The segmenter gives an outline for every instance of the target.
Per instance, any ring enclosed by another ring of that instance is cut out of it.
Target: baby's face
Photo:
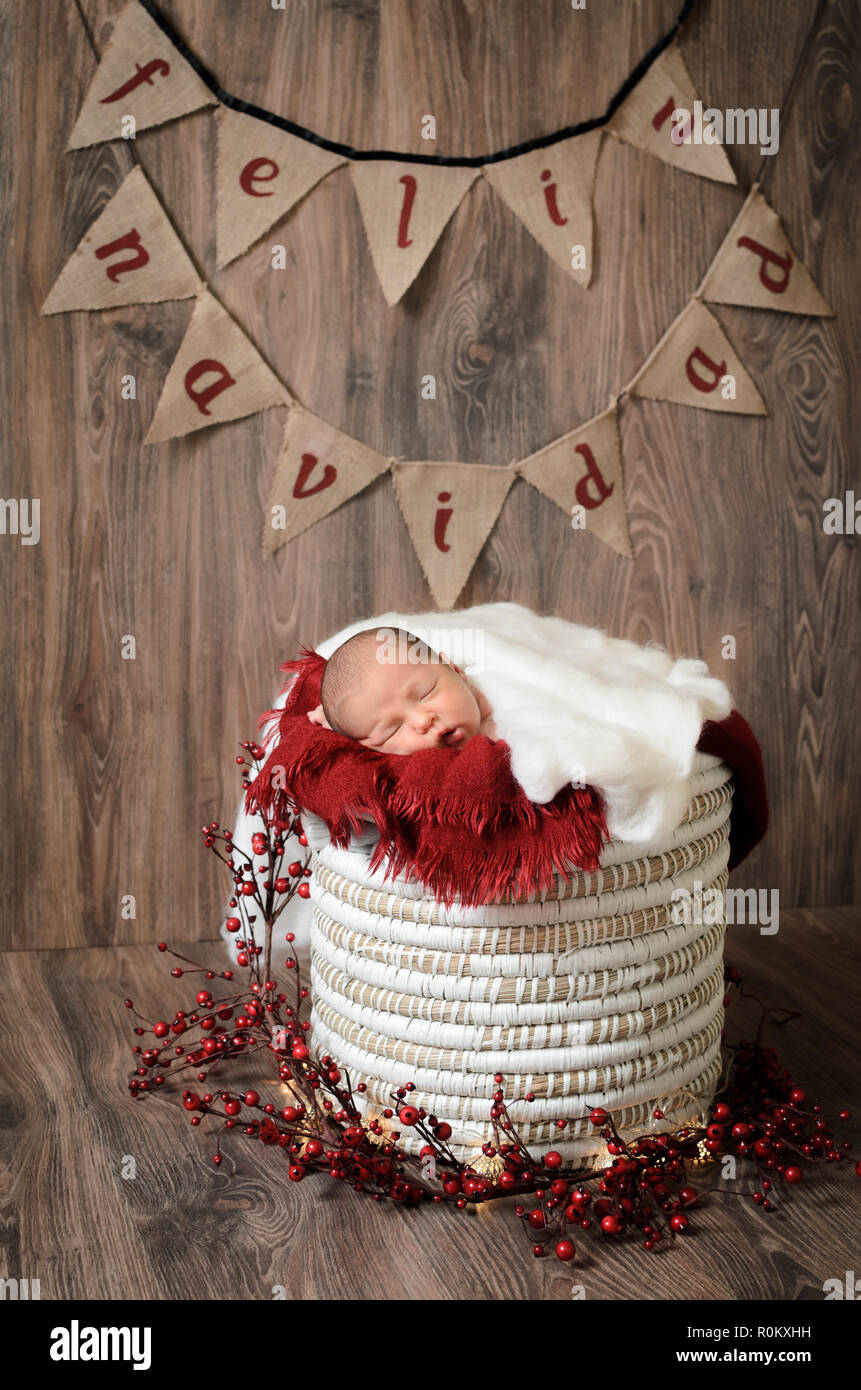
[[[341,718],[363,746],[386,753],[408,754],[428,748],[448,747],[460,749],[480,731],[481,715],[477,699],[468,682],[443,656],[439,661],[410,662],[369,660],[363,686],[344,701]]]

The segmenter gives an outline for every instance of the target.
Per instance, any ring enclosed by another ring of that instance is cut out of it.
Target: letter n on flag
[[[198,294],[203,283],[140,167],[133,168],[68,260],[40,311],[44,315],[76,310],[96,310],[138,303],[185,299]]]
[[[137,131],[158,125],[204,107],[216,104],[217,99],[138,0],[130,0],[117,19],[110,39],[103,53],[66,148],[72,150],[123,137],[123,119],[132,115]]]
[[[256,347],[207,289],[198,298],[189,326],[167,376],[155,414],[144,442],[150,444],[181,436],[213,424],[235,420],[277,405],[288,404],[290,399],[287,389],[266,364]]]
[[[353,161],[349,166],[373,260],[388,305],[397,303],[412,283],[466,192],[478,176],[478,169],[382,160]]]
[[[271,553],[303,532],[367,487],[391,467],[391,460],[340,431],[293,402],[290,409],[272,488],[267,504],[263,538],[263,552]]]
[[[735,222],[726,237],[708,271],[699,293],[708,302],[763,308],[802,315],[833,316],[833,312],[815,285],[807,269],[792,249],[777,215],[754,184]]]
[[[732,413],[763,415],[768,413],[762,398],[718,321],[697,298],[692,298],[655,347],[627,388],[629,395],[679,403],[697,408]]]
[[[618,428],[617,409],[615,403],[610,409],[515,465],[515,471],[562,509],[570,519],[583,519],[584,528],[626,558],[633,558],[624,493],[622,462]]]
[[[513,470],[502,466],[439,462],[393,462],[392,469],[397,499],[415,550],[433,596],[444,611],[453,607],[470,574],[477,557],[495,524],[514,479]]]

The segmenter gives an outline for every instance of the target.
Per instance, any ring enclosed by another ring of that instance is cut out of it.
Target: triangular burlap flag
[[[322,179],[346,160],[263,120],[219,106],[216,112],[218,135],[216,217],[217,265],[222,268],[243,253]]]
[[[222,306],[207,290],[200,295],[178,353],[171,366],[152,422],[144,442],[149,444],[184,435],[212,424],[234,420],[290,401],[288,390],[266,364],[255,346]]]
[[[199,292],[203,283],[141,169],[135,166],[71,255],[40,311],[44,315],[74,310],[93,310],[132,304],[189,298]]]
[[[674,40],[655,61],[607,123],[606,129],[621,139],[687,172],[726,183],[737,181],[721,143],[708,143],[713,128],[707,120],[696,122],[696,92],[684,63],[678,41]],[[673,112],[678,109],[690,113],[690,129],[679,120],[673,121]],[[675,143],[674,132],[677,138],[688,135],[688,142]]]
[[[758,184],[754,184],[742,208],[707,273],[699,292],[704,301],[770,309],[782,312],[816,316],[833,316],[833,312],[816,287],[808,271],[792,250],[778,217],[760,192]]]
[[[513,470],[499,466],[438,462],[394,462],[392,468],[397,498],[411,539],[435,600],[443,610],[452,608],[465,584],[476,560],[496,521],[514,478]]]
[[[263,539],[263,551],[272,553],[368,486],[374,479],[391,468],[391,460],[360,443],[294,403],[291,407],[276,468],[273,486],[267,503]]]
[[[122,122],[131,115],[138,131],[158,125],[206,106],[216,104],[217,99],[138,0],[130,0],[117,19],[110,39],[104,51],[66,148],[70,150],[124,137]]]
[[[590,283],[592,269],[592,190],[602,131],[596,129],[552,146],[483,167],[481,172],[554,261],[585,287]]]
[[[622,460],[618,428],[618,410],[615,402],[607,411],[516,464],[514,470],[563,510],[570,519],[575,530],[588,530],[624,557],[634,558],[628,527],[624,492]]]
[[[731,413],[764,415],[768,413],[760,395],[717,320],[698,299],[692,298],[651,353],[627,388],[630,395],[676,402],[695,407]]]
[[[478,175],[478,169],[384,160],[363,160],[350,162],[350,170],[375,267],[389,306],[397,303],[412,283],[461,200]]]

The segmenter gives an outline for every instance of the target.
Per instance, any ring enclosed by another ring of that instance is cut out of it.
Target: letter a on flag
[[[515,471],[562,509],[571,520],[576,516],[584,523],[573,530],[586,529],[627,559],[633,558],[624,494],[622,461],[618,430],[617,407],[615,403],[610,409],[515,465]]]
[[[746,201],[711,265],[700,290],[700,297],[709,302],[773,309],[781,312],[815,316],[833,316],[832,310],[818,290],[805,266],[794,253],[778,218],[761,193],[758,185],[754,184]]]
[[[675,402],[694,407],[724,412],[760,415],[768,413],[756,387],[717,320],[697,298],[692,298],[653,350],[627,388],[630,395]]]
[[[158,125],[203,107],[216,104],[217,99],[138,0],[130,0],[119,16],[91,84],[66,148],[72,150],[123,137],[123,120],[132,115],[137,131]]]
[[[514,478],[512,469],[500,466],[437,462],[393,462],[392,467],[397,499],[412,542],[434,598],[443,610],[452,608],[467,580],[477,558],[496,521]]]
[[[44,315],[74,310],[93,310],[132,304],[190,298],[201,290],[202,282],[141,168],[134,167],[67,262],[40,311]]]
[[[294,538],[364,489],[377,477],[389,469],[392,461],[343,433],[293,402],[290,410],[272,489],[268,502],[263,537],[263,551],[270,553]]]
[[[388,305],[397,303],[412,283],[461,200],[480,172],[476,169],[379,160],[350,162],[350,170],[373,260]]]
[[[286,388],[266,364],[257,349],[226,311],[208,291],[204,290],[199,297],[186,333],[170,369],[152,422],[144,442],[150,444],[190,433],[209,425],[238,419],[274,406],[289,403],[290,398]]]

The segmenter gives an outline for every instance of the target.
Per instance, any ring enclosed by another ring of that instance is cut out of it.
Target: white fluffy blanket
[[[546,804],[569,782],[594,785],[606,799],[609,834],[634,843],[653,842],[672,832],[683,816],[690,794],[687,786],[703,721],[724,719],[733,705],[726,684],[712,677],[701,659],[675,659],[657,645],[641,646],[562,619],[539,615],[516,603],[491,603],[453,612],[387,613],[356,623],[318,646],[317,652],[326,658],[352,634],[377,625],[407,628],[437,650],[442,649],[489,699],[499,736],[511,747],[511,772],[530,800]]]

